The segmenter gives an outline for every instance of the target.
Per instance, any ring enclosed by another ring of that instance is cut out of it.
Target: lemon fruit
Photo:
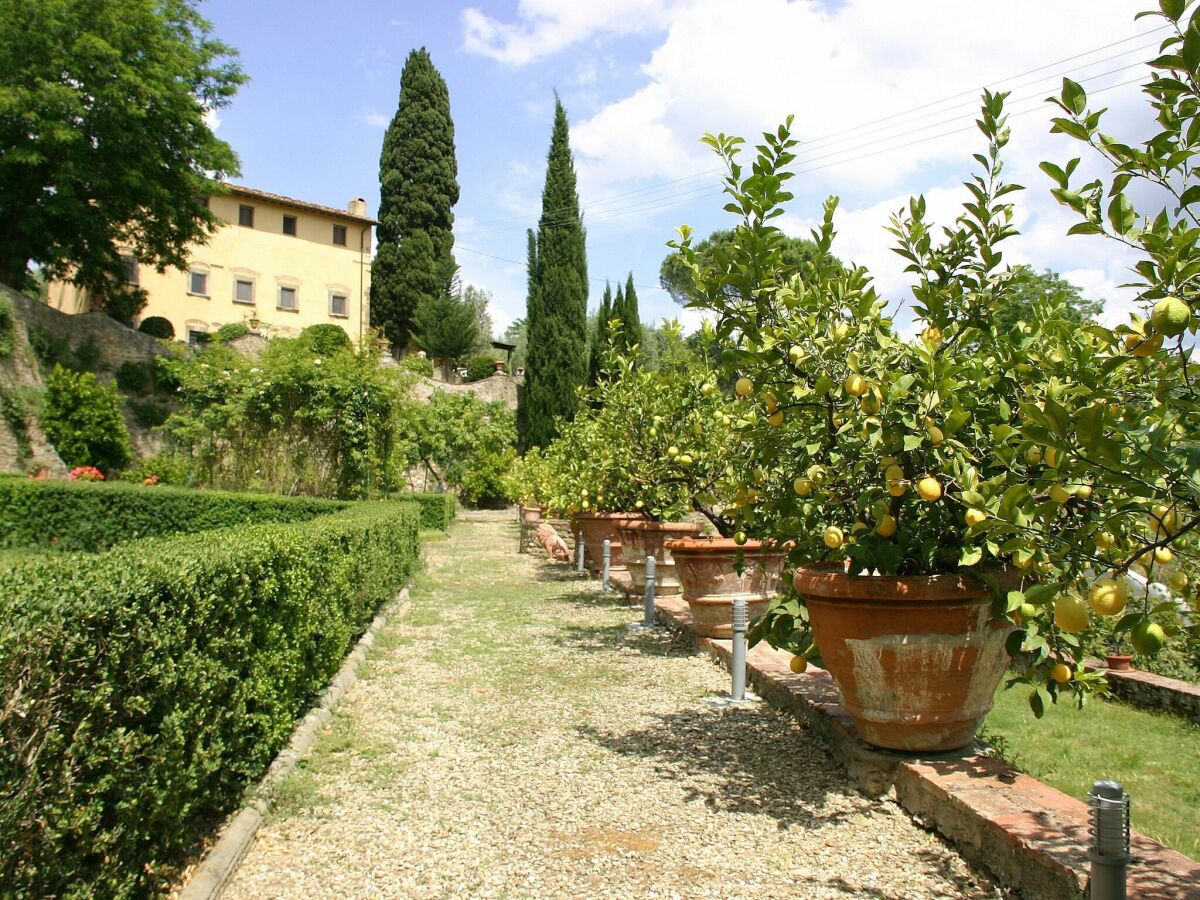
[[[742,531],[738,531],[733,536],[733,542],[739,546],[744,545],[747,541],[747,535]]]
[[[1167,565],[1171,563],[1173,559],[1173,551],[1168,547],[1157,547],[1154,551],[1154,561],[1160,565]]]
[[[860,375],[856,373],[852,373],[846,377],[843,383],[844,388],[851,396],[860,397],[867,393],[870,387],[869,382]]]
[[[1073,674],[1070,667],[1063,663],[1058,663],[1051,669],[1051,677],[1057,682],[1061,684],[1069,682],[1072,678]]]
[[[934,326],[930,326],[923,330],[921,337],[922,341],[930,348],[936,347],[941,343],[942,337],[941,329]]]
[[[1060,504],[1065,504],[1074,494],[1059,484],[1053,484],[1048,491],[1049,498],[1053,501]]]
[[[929,425],[927,428],[927,432],[931,445],[935,447],[939,446],[944,441],[944,433],[937,425]]]
[[[1128,589],[1125,581],[1107,577],[1103,577],[1096,580],[1089,589],[1087,599],[1089,604],[1098,615],[1106,617],[1117,615],[1123,611],[1127,603],[1128,597]]]
[[[1043,454],[1041,448],[1037,446],[1031,446],[1025,450],[1024,457],[1026,464],[1030,466],[1035,466],[1041,463],[1043,459]]]
[[[806,477],[797,477],[793,483],[793,487],[796,494],[801,497],[807,497],[811,495],[813,487],[813,481]]]
[[[1130,632],[1130,641],[1135,651],[1140,655],[1151,656],[1156,654],[1165,645],[1165,634],[1162,628],[1157,623],[1147,620],[1143,620]]]
[[[735,391],[738,396],[743,398],[748,396],[753,392],[754,388],[753,382],[750,378],[743,376],[738,379],[735,383]]]
[[[1163,334],[1155,333],[1145,335],[1134,332],[1126,335],[1124,339],[1125,346],[1134,356],[1141,357],[1151,356],[1161,348],[1163,341]]]
[[[844,542],[845,538],[843,530],[836,526],[829,526],[824,531],[823,536],[823,540],[826,546],[831,549],[838,549]]]
[[[874,415],[881,410],[883,401],[881,392],[876,388],[872,388],[860,398],[860,408],[865,415]]]
[[[1151,323],[1156,332],[1167,337],[1175,337],[1183,333],[1188,327],[1191,317],[1191,310],[1187,303],[1174,296],[1169,296],[1158,301],[1153,308],[1151,319]]]
[[[885,513],[879,520],[876,526],[875,530],[878,535],[884,538],[889,538],[895,535],[898,527],[898,523],[894,516]]]
[[[668,458],[674,459],[680,455],[680,451],[678,447],[673,445],[668,448],[667,452]]]
[[[916,486],[918,493],[922,500],[929,502],[933,502],[939,500],[942,495],[942,488],[937,479],[932,476],[925,476],[918,481]]]
[[[806,357],[806,353],[803,348],[797,345],[793,345],[788,352],[788,357],[793,365],[799,365]]]
[[[904,471],[899,465],[891,464],[886,469],[884,473],[885,480],[889,482],[904,480]]]
[[[908,482],[901,479],[889,480],[887,487],[889,495],[896,497],[902,496],[907,492],[908,486]]]
[[[1189,583],[1189,578],[1187,574],[1180,571],[1175,571],[1170,577],[1169,583],[1171,588],[1178,591],[1181,591],[1187,588]]]
[[[782,410],[777,410],[769,416],[767,421],[771,426],[776,427],[781,426],[784,420],[784,414]]]
[[[1054,619],[1056,626],[1065,632],[1072,633],[1081,632],[1087,628],[1089,621],[1089,614],[1087,606],[1079,596],[1072,593],[1060,595],[1054,602]]]
[[[808,661],[803,655],[795,655],[790,662],[790,670],[796,674],[802,674],[808,669]]]
[[[987,520],[987,515],[984,511],[974,508],[969,508],[965,514],[965,519],[968,525],[973,527]]]

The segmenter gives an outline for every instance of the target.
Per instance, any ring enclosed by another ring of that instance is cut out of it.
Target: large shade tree
[[[237,173],[237,159],[229,145],[214,135],[208,114],[226,105],[245,78],[230,47],[212,37],[211,25],[196,12],[192,0],[5,0],[0,6],[0,282],[29,290],[34,266],[46,277],[67,277],[88,290],[94,304],[127,321],[137,310],[137,298],[124,289],[125,255],[161,269],[186,266],[188,244],[204,240],[218,225],[204,198],[221,190],[219,180]]]
[[[530,237],[530,269],[528,305],[528,351],[521,423],[525,447],[543,446],[555,437],[557,418],[571,419],[578,403],[576,389],[585,383],[588,373],[587,336],[587,303],[588,285],[584,229],[579,205],[566,111],[556,97],[556,107],[537,237]]]
[[[453,257],[453,208],[459,197],[453,126],[447,85],[434,66],[428,52],[423,48],[410,52],[402,73],[398,108],[384,138],[380,159],[380,203],[376,255],[372,265],[371,321],[395,346],[403,348],[412,336],[415,313],[423,300],[438,303],[451,288],[456,269]]]

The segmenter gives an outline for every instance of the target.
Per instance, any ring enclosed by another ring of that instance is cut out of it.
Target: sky
[[[220,38],[236,48],[250,81],[216,117],[218,135],[232,144],[241,161],[240,184],[334,207],[362,195],[378,211],[378,157],[385,130],[397,108],[401,70],[410,50],[424,46],[449,86],[462,197],[455,209],[455,254],[463,280],[489,291],[496,335],[524,313],[526,228],[537,227],[556,90],[568,112],[587,237],[591,310],[597,308],[604,285],[634,275],[644,323],[675,317],[694,329],[699,313],[679,308],[658,285],[658,269],[679,224],[690,224],[700,237],[737,223],[722,207],[720,163],[698,139],[716,132],[745,136],[749,147],[792,114],[799,145],[787,214],[776,221],[789,233],[806,238],[828,195],[839,195],[837,256],[869,269],[903,329],[910,320],[906,275],[884,226],[912,195],[925,194],[932,221],[952,225],[966,193],[961,188],[984,144],[973,124],[982,87],[1008,91],[1012,139],[1004,154],[1006,178],[1027,188],[1014,196],[1020,235],[1004,244],[1006,261],[1057,271],[1104,304],[1106,324],[1124,322],[1136,304],[1126,283],[1135,257],[1102,237],[1065,235],[1075,219],[1052,198],[1038,163],[1084,156],[1078,172],[1089,177],[1107,170],[1079,144],[1049,130],[1054,108],[1044,101],[1067,76],[1082,83],[1105,113],[1102,129],[1131,143],[1151,135],[1153,123],[1138,87],[1164,33],[1158,18],[1133,19],[1151,0],[1007,0],[1003,4],[947,0],[490,0],[462,3],[439,0],[206,0],[200,7]]]

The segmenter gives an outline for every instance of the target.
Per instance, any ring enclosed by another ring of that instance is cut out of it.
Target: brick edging
[[[244,806],[228,821],[215,844],[209,849],[186,883],[173,893],[177,900],[217,900],[250,846],[269,808],[273,789],[293,771],[298,761],[304,757],[346,693],[357,681],[357,672],[375,641],[377,634],[390,618],[406,606],[409,599],[410,585],[406,585],[396,596],[382,607],[344,661],[338,672],[319,696],[318,701],[295,728],[289,744],[274,759],[257,787],[252,790]]]
[[[747,680],[766,701],[799,716],[863,791],[872,796],[887,794],[919,822],[946,837],[966,859],[990,871],[1003,884],[1027,896],[1052,900],[1083,897],[1089,883],[1087,805],[990,756],[985,744],[953,753],[917,756],[883,750],[864,743],[842,706],[830,675],[814,665],[798,676],[790,671],[791,654],[760,644],[747,653]],[[1134,831],[1132,840],[1134,860],[1128,871],[1128,897],[1149,900],[1200,900],[1200,864]],[[656,598],[656,616],[663,624],[696,637],[688,605],[679,597]],[[732,647],[729,641],[695,638],[718,664],[729,667]]]

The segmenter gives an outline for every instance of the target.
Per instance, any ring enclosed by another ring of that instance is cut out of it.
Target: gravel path
[[[466,513],[453,526],[448,540],[426,544],[427,573],[418,581],[408,613],[385,627],[357,683],[305,762],[281,787],[272,813],[225,895],[230,898],[297,897],[747,897],[995,897],[997,889],[936,837],[918,827],[896,806],[860,796],[799,723],[767,707],[724,711],[705,706],[701,697],[728,692],[728,678],[702,655],[663,636],[630,635],[624,628],[639,612],[574,578],[566,567],[516,553],[517,526],[504,514]]]

